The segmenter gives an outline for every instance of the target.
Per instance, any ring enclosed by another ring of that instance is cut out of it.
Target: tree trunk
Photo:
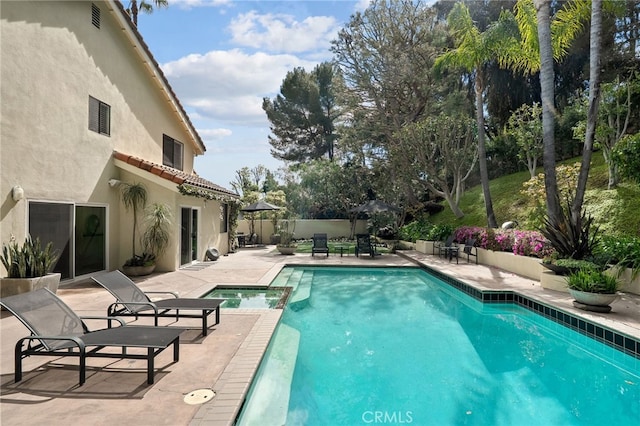
[[[478,128],[478,150],[477,148],[481,183],[483,191],[484,200],[487,218],[487,225],[491,228],[497,228],[497,224],[492,204],[486,158],[483,99],[484,78],[481,66],[476,69],[475,91],[476,93],[476,116]]]
[[[445,200],[446,200],[455,216],[459,219],[465,216],[464,215],[464,214],[457,204],[454,201],[450,193],[445,191],[444,196]]]
[[[587,125],[580,172],[577,184],[575,197],[572,204],[571,211],[572,218],[576,220],[580,217],[584,200],[589,172],[598,117],[598,113],[600,96],[600,52],[602,25],[602,0],[592,0],[591,5],[590,49],[590,62],[589,105],[587,117]],[[611,165],[609,168],[609,185],[612,184]]]
[[[555,119],[554,86],[554,65],[551,41],[550,18],[550,0],[534,0],[538,23],[538,32],[540,55],[540,73],[543,131],[543,165],[545,176],[545,183],[547,210],[547,215],[552,223],[558,223],[562,215],[558,192],[556,170],[555,145],[554,135]]]

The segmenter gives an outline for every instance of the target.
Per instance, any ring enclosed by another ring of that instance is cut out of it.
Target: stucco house
[[[173,218],[170,246],[157,263],[157,270],[168,271],[205,259],[208,248],[215,248],[222,254],[228,252],[228,226],[229,206],[238,202],[239,194],[199,177],[194,171],[194,157],[205,154],[205,146],[157,63],[119,1],[13,1],[0,3],[0,202],[0,242],[23,241],[27,235],[52,242],[61,255],[55,270],[62,273],[63,283],[85,278],[95,272],[117,269],[132,255],[132,212],[125,209],[120,199],[119,182],[142,183],[147,189],[150,203],[165,203],[171,210]]]

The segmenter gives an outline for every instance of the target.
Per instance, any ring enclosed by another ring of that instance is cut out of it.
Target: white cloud
[[[192,54],[161,66],[177,95],[187,110],[193,110],[192,118],[211,119],[226,123],[249,125],[267,125],[266,118],[262,109],[262,98],[275,96],[287,72],[298,66],[310,70],[319,63],[315,61],[308,61],[292,55],[269,55],[261,52],[250,54],[235,49],[228,51],[211,51],[204,55]]]
[[[371,0],[358,0],[354,8],[355,11],[359,11],[361,12],[367,9],[369,6],[371,2]]]
[[[170,7],[176,6],[182,9],[187,9],[187,10],[198,7],[228,7],[232,6],[233,2],[232,0],[171,0],[169,3]]]
[[[216,140],[221,139],[225,137],[231,136],[233,132],[231,129],[223,128],[218,128],[216,129],[198,129],[198,134],[205,140]]]
[[[330,41],[334,39],[340,27],[335,18],[330,16],[310,16],[301,21],[297,21],[294,16],[283,14],[258,14],[255,10],[239,15],[232,20],[228,28],[232,36],[231,41],[237,45],[276,52],[299,53],[320,50],[328,50]]]

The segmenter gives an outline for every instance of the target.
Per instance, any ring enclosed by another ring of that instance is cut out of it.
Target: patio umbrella
[[[278,210],[281,208],[271,204],[265,201],[261,200],[251,204],[240,210],[243,212],[252,213],[261,211]],[[262,217],[260,220],[260,242],[262,245]]]
[[[372,214],[384,212],[394,212],[396,213],[401,212],[401,209],[392,205],[386,203],[380,200],[370,200],[365,203],[350,210],[350,212],[357,213],[367,213]]]

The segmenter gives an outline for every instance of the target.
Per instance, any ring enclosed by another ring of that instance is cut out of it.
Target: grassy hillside
[[[587,191],[584,204],[587,211],[594,216],[595,221],[604,233],[611,234],[640,236],[640,185],[626,182],[619,185],[617,189],[607,190],[608,176],[602,153],[596,152],[593,157]],[[520,193],[522,186],[530,177],[528,172],[521,172],[492,180],[490,185],[494,210],[498,224],[511,220],[518,220],[521,229],[534,229],[542,216],[534,213],[533,204],[529,196]],[[486,216],[481,186],[477,186],[467,190],[461,200],[460,206],[465,215],[462,219],[455,218],[448,206],[444,202],[445,210],[431,217],[430,221],[437,224],[449,223],[455,226],[467,225],[478,226],[486,226]],[[569,164],[580,162],[579,158],[563,162]]]

